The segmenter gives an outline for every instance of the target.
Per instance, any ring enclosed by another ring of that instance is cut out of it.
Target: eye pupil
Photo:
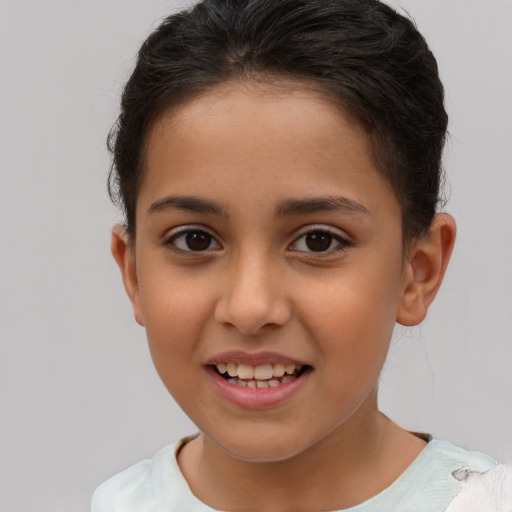
[[[201,231],[191,231],[186,234],[186,243],[189,249],[196,251],[203,251],[209,248],[211,241],[212,237],[208,233]]]
[[[328,233],[318,231],[307,234],[305,241],[307,246],[311,251],[318,252],[324,251],[329,249],[331,245],[332,241],[332,236]]]

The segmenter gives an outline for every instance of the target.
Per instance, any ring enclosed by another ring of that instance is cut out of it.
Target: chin
[[[249,435],[234,435],[227,439],[218,439],[210,437],[216,446],[229,456],[238,460],[250,463],[271,463],[282,462],[293,458],[307,450],[309,446],[305,445],[303,437],[296,441],[291,437],[289,433],[284,433],[278,436],[275,432],[271,433],[260,432],[250,434]]]

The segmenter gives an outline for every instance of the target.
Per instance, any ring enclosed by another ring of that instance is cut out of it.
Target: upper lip
[[[215,365],[221,363],[225,363],[246,364],[256,366],[260,365],[282,363],[286,365],[290,365],[292,364],[298,366],[306,365],[308,363],[277,353],[268,351],[256,352],[247,352],[239,350],[233,350],[220,353],[208,359],[205,364],[208,365]]]

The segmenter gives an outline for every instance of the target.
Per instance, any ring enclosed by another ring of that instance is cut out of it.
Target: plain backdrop
[[[5,0],[0,3],[0,335],[0,512],[87,511],[92,490],[103,480],[195,429],[170,398],[152,367],[142,328],[135,324],[109,249],[110,227],[121,219],[107,197],[105,182],[110,160],[104,142],[116,115],[121,87],[127,78],[139,45],[160,19],[186,2],[147,0]],[[381,407],[406,428],[432,433],[468,448],[481,450],[505,461],[512,461],[512,199],[512,2],[508,0],[402,0],[395,2],[411,14],[437,56],[447,95],[451,137],[446,153],[448,209],[457,219],[459,231],[454,256],[443,287],[423,326],[397,332],[381,380]]]

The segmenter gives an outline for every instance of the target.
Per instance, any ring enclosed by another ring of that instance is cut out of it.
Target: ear
[[[111,243],[111,252],[121,271],[124,287],[127,294],[132,304],[135,318],[138,323],[143,326],[144,322],[140,301],[140,296],[135,261],[134,248],[130,242],[129,236],[125,229],[121,225],[117,225],[112,228]]]
[[[437,214],[434,219],[428,233],[413,242],[407,253],[404,271],[401,297],[401,301],[397,312],[396,321],[401,324],[407,326],[417,325],[426,317],[429,307],[434,299],[441,284],[454,246],[456,231],[456,225],[454,219],[449,214]]]

